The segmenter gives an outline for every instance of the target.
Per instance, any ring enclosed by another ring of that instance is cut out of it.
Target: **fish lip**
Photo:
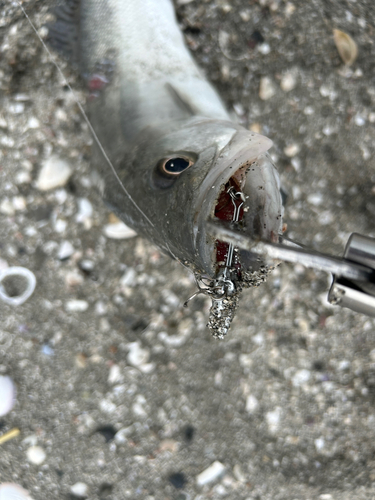
[[[235,173],[245,165],[255,160],[261,155],[265,153],[272,147],[273,143],[270,139],[262,135],[254,133],[244,129],[236,132],[230,141],[219,153],[213,165],[207,174],[201,185],[194,212],[195,213],[194,230],[193,234],[194,238],[194,246],[201,257],[201,261],[203,265],[203,272],[212,277],[216,272],[216,265],[214,256],[215,238],[208,234],[206,230],[206,222],[211,219],[214,215],[217,200],[223,187]]]

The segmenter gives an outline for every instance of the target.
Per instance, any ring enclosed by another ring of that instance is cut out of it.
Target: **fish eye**
[[[155,187],[162,189],[167,189],[173,186],[181,174],[195,163],[196,159],[197,159],[193,152],[192,155],[186,156],[176,156],[164,158],[158,161],[157,165],[152,174],[152,182]]]
[[[194,163],[191,159],[184,157],[172,157],[174,158],[163,159],[160,163],[161,170],[170,175],[178,175],[190,167]]]

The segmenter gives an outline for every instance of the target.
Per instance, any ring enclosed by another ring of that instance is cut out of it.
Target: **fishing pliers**
[[[215,238],[247,251],[257,254],[267,261],[278,260],[293,263],[298,263],[304,266],[333,274],[333,280],[328,295],[328,300],[331,304],[349,308],[355,311],[375,318],[375,238],[366,236],[356,233],[352,233],[347,243],[343,257],[338,257],[322,253],[306,247],[281,236],[278,243],[255,240],[248,236],[232,223],[209,221],[207,229]]]

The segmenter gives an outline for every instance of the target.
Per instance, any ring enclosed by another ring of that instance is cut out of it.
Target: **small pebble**
[[[361,126],[365,125],[366,121],[366,119],[362,116],[358,114],[354,116],[354,122],[357,126]]]
[[[121,381],[122,377],[121,372],[119,365],[115,364],[110,367],[108,378],[108,383],[110,384],[114,384]]]
[[[78,264],[79,268],[86,274],[89,274],[94,270],[95,264],[92,260],[88,259],[82,259]]]
[[[180,489],[184,487],[187,481],[185,476],[183,473],[179,472],[178,473],[174,473],[169,476],[169,481],[175,488]]]
[[[26,126],[28,130],[29,129],[36,129],[40,127],[40,123],[37,118],[33,117],[31,117],[28,121]]]
[[[256,133],[261,133],[262,127],[260,123],[254,122],[256,123],[252,123],[249,127],[249,130]]]
[[[5,129],[9,127],[8,126],[7,122],[1,114],[0,116],[0,128],[1,128]]]
[[[259,45],[258,46],[258,51],[263,55],[267,55],[271,52],[271,48],[269,44],[267,43],[263,43]]]
[[[274,411],[267,412],[265,416],[266,416],[266,420],[268,425],[269,430],[271,433],[275,433],[278,429],[280,424],[281,410],[278,406]]]
[[[78,212],[76,215],[76,222],[84,224],[84,225],[86,229],[90,229],[92,224],[91,219],[93,213],[93,209],[92,205],[88,199],[84,198],[80,198],[79,200],[78,198]]]
[[[54,349],[52,348],[47,344],[43,344],[41,348],[41,352],[45,355],[48,356],[53,356],[54,354]]]
[[[24,104],[20,102],[16,103],[13,103],[9,104],[8,109],[9,113],[14,114],[21,114],[24,112],[24,108],[25,108]]]
[[[15,403],[16,391],[14,384],[11,378],[7,376],[0,376],[0,417],[4,416],[11,411]]]
[[[225,466],[220,462],[219,461],[215,461],[215,462],[202,472],[196,477],[196,481],[198,486],[203,486],[212,482],[216,480],[223,474],[225,470]]]
[[[295,156],[299,153],[300,149],[299,145],[294,143],[291,144],[284,148],[284,152],[286,156],[291,158]]]
[[[252,395],[249,395],[246,400],[246,411],[251,414],[252,413],[258,408],[259,404],[259,403],[256,397]]]
[[[264,100],[268,100],[275,95],[276,91],[274,85],[272,81],[269,77],[262,77],[260,81],[259,95],[260,99]]]
[[[119,283],[121,288],[127,287],[135,285],[136,275],[134,268],[129,267],[121,278]]]
[[[134,430],[132,426],[131,426],[120,429],[116,434],[115,433],[114,439],[117,444],[124,444],[128,441],[128,437],[134,432]]]
[[[65,306],[65,310],[68,312],[83,312],[87,310],[89,306],[88,302],[84,300],[70,300],[66,302]]]
[[[87,365],[87,358],[83,353],[79,353],[75,358],[75,363],[78,368],[82,369],[86,367]]]
[[[43,162],[42,167],[39,173],[36,185],[39,190],[44,191],[50,190],[65,185],[72,174],[72,170],[68,163],[56,156],[53,155]]]
[[[309,116],[315,113],[315,112],[314,108],[310,106],[306,106],[304,109],[304,114],[308,116]]]
[[[0,486],[0,500],[32,500],[27,491],[20,486],[16,484],[12,483],[2,483]]]
[[[56,220],[54,224],[54,230],[58,233],[64,233],[67,227],[67,222],[64,220],[60,219],[56,219]]]
[[[17,173],[15,177],[15,181],[17,185],[22,184],[27,184],[31,182],[31,176],[29,172],[27,171],[21,171]]]
[[[5,198],[1,201],[0,206],[0,213],[4,214],[5,215],[10,215],[8,216],[14,215],[15,211],[15,209],[12,202],[7,198]]]
[[[74,248],[70,241],[64,240],[61,244],[58,251],[57,256],[59,260],[63,260],[68,259],[74,252]]]
[[[88,496],[88,487],[85,483],[81,482],[78,482],[71,486],[70,490],[71,494],[79,498],[84,498]]]
[[[133,342],[128,344],[129,352],[127,356],[127,359],[128,363],[132,365],[132,366],[139,367],[147,363],[148,360],[150,356],[150,353],[148,349],[142,349],[140,343],[138,342]]]
[[[233,468],[233,474],[236,479],[242,483],[246,483],[247,482],[247,478],[242,470],[241,466],[238,464],[236,464]]]
[[[323,193],[313,193],[309,195],[308,195],[307,199],[308,203],[309,203],[315,206],[319,206],[324,202],[324,198],[322,194]]]
[[[250,21],[251,17],[251,14],[249,10],[243,10],[239,12],[240,18],[241,16],[242,21],[246,22]]]
[[[65,282],[68,287],[71,288],[75,287],[83,283],[83,279],[82,275],[75,271],[71,271],[66,274],[65,278]]]
[[[22,196],[14,196],[12,199],[12,203],[15,210],[18,211],[24,211],[26,208],[26,199]]]
[[[44,462],[46,458],[46,454],[44,450],[39,446],[33,446],[27,449],[27,457],[29,461],[30,462],[36,465],[40,465]]]
[[[280,84],[281,89],[285,92],[289,92],[295,88],[297,84],[297,80],[295,72],[290,71],[283,74],[282,77]]]
[[[120,222],[105,225],[103,229],[105,236],[111,239],[129,239],[138,235],[134,230],[130,228],[120,221]]]
[[[265,339],[264,340],[264,335],[262,333],[258,333],[258,334],[252,336],[251,340],[257,345],[259,346],[263,344]]]
[[[172,439],[166,439],[162,441],[161,440],[160,444],[159,448],[158,448],[160,452],[169,451],[167,452],[175,453],[178,451],[179,447],[179,442]]]
[[[317,451],[321,451],[324,447],[325,446],[325,442],[323,438],[318,438],[314,440],[314,444]]]
[[[298,387],[308,382],[311,376],[311,372],[310,371],[306,369],[302,369],[302,370],[297,371],[293,377],[292,378],[292,383],[294,387]]]
[[[285,13],[288,18],[290,16],[295,12],[296,8],[294,4],[290,2],[288,2],[285,7]]]

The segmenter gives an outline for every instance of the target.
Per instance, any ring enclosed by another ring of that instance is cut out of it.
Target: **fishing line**
[[[12,3],[20,8],[32,28],[46,51],[52,63],[54,64],[64,83],[70,90],[78,106],[80,111],[90,130],[105,159],[126,195],[139,213],[143,216],[152,227],[154,227],[154,225],[133,199],[128,191],[121,181],[114,167],[102,145],[94,129],[93,128],[89,119],[73,89],[67,80],[51,52],[39,34],[35,26],[26,12],[22,5],[18,0],[14,0]]]

